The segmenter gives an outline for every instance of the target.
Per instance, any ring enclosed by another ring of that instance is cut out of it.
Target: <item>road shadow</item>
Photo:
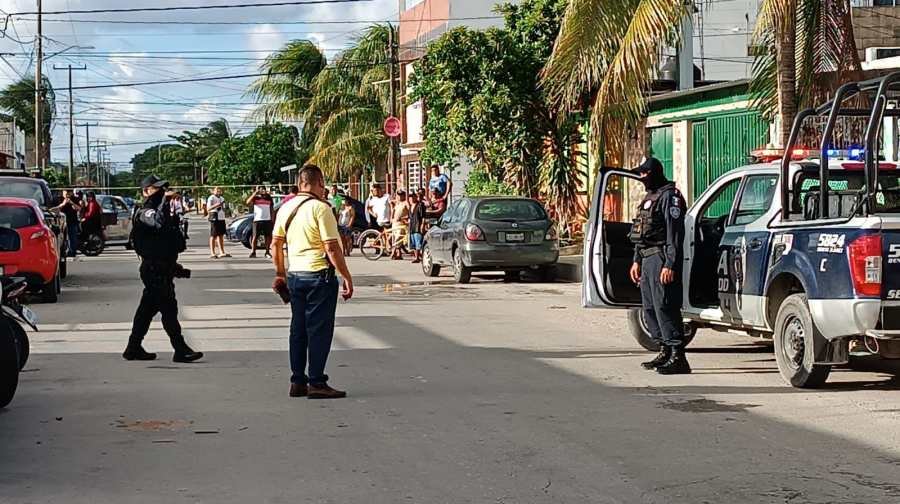
[[[387,316],[339,317],[339,322],[387,342],[389,349],[334,351],[328,369],[334,385],[351,389],[348,400],[320,403],[287,397],[286,352],[226,352],[209,354],[203,366],[158,363],[133,365],[112,354],[36,355],[32,364],[41,371],[25,374],[16,400],[0,419],[0,440],[6,448],[0,462],[0,483],[9,502],[143,502],[288,503],[300,494],[307,502],[424,502],[699,503],[845,502],[894,503],[900,499],[897,447],[888,437],[867,437],[866,444],[828,431],[804,407],[791,422],[778,420],[751,396],[776,393],[792,399],[808,392],[789,388],[773,377],[771,386],[705,385],[703,375],[679,377],[667,386],[622,387],[605,384],[588,376],[605,370],[601,360],[594,370],[576,374],[546,360],[566,353],[464,346],[403,318]],[[174,430],[133,431],[122,425],[174,425]],[[857,390],[837,387],[823,392],[852,400]],[[629,352],[598,350],[568,354],[611,356]],[[721,396],[749,395],[738,403]]]

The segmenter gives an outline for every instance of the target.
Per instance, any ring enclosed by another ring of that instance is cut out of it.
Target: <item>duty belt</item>
[[[639,252],[642,258],[646,258],[655,255],[662,255],[663,251],[662,247],[657,246],[653,247],[650,247],[642,249]]]

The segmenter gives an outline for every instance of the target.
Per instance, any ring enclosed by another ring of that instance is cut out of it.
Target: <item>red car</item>
[[[52,303],[57,301],[61,289],[59,248],[56,236],[44,220],[43,213],[37,203],[29,199],[6,197],[0,197],[0,275],[17,276],[26,278],[30,289],[39,292],[43,301]]]

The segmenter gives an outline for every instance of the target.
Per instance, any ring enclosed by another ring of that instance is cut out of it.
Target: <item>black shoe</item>
[[[665,345],[661,345],[660,351],[658,355],[653,359],[647,362],[643,362],[641,365],[644,369],[649,370],[653,370],[667,362],[671,356],[672,352],[671,347]]]
[[[189,363],[193,362],[202,358],[204,354],[201,352],[196,352],[187,347],[185,349],[176,351],[173,357],[173,362],[182,363]]]
[[[682,347],[672,348],[672,355],[666,363],[656,368],[657,373],[665,375],[690,374],[692,371],[686,357],[684,349]]]
[[[136,360],[141,361],[147,361],[154,360],[158,357],[156,353],[151,353],[147,352],[139,345],[135,346],[128,346],[123,353],[123,357],[125,360],[132,361]]]

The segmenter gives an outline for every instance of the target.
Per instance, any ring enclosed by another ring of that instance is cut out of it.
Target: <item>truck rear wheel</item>
[[[635,308],[628,311],[627,321],[629,330],[637,343],[643,348],[652,352],[658,352],[661,346],[653,340],[643,318],[643,309]],[[693,324],[684,323],[684,340],[685,346],[689,345],[696,334],[696,328]]]
[[[805,294],[794,294],[787,297],[780,306],[774,328],[774,351],[778,367],[783,379],[794,387],[803,388],[816,388],[824,384],[830,373],[831,365],[815,365],[815,347],[824,343],[824,338],[813,323]]]

